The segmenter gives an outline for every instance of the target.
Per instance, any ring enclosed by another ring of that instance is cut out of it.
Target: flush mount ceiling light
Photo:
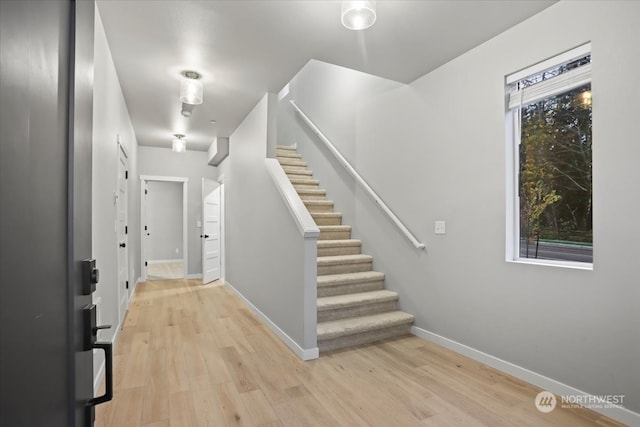
[[[180,101],[185,104],[196,105],[202,104],[203,100],[203,86],[200,80],[201,75],[194,71],[185,71],[181,74],[185,77],[181,80],[180,93]]]
[[[342,16],[341,14],[342,24],[347,28],[353,30],[362,30],[371,27],[376,21],[376,1],[343,1],[342,4]]]
[[[186,142],[188,142],[184,139],[184,135],[180,134],[175,134],[176,139],[172,139],[172,149],[173,151],[178,153],[182,153],[186,151]]]

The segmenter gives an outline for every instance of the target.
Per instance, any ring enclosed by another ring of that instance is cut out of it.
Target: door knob
[[[119,246],[120,248],[124,248],[126,247],[126,243],[122,242],[124,243],[120,243]]]
[[[205,233],[204,238],[209,238],[210,236],[206,234]]]

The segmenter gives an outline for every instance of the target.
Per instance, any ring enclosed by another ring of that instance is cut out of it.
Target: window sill
[[[521,258],[517,259],[506,259],[506,261],[510,263],[525,264],[547,266],[554,267],[558,267],[583,270],[593,271],[593,263],[575,262],[569,261],[551,260],[543,259]]]

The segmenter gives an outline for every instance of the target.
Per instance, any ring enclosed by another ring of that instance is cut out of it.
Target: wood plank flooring
[[[177,261],[157,262],[150,261],[147,267],[147,281],[157,280],[176,279],[184,278],[184,264],[182,260]]]
[[[198,281],[166,280],[139,284],[119,336],[114,355],[114,399],[96,409],[96,426],[194,427],[243,426],[600,426],[618,426],[622,425],[589,410],[557,408],[549,414],[540,413],[532,403],[540,389],[434,344],[412,336],[327,354],[314,361],[302,362],[263,325],[228,288],[219,283],[202,286]]]

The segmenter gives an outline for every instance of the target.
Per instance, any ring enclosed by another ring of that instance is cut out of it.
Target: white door
[[[123,147],[119,144],[118,180],[117,178],[117,225],[118,257],[117,255],[118,281],[119,312],[121,320],[126,310],[129,294],[128,271],[128,237],[127,214],[127,200],[128,159]]]
[[[221,260],[220,217],[221,208],[220,185],[216,182],[209,179],[203,178],[202,189],[203,205],[202,244],[202,253],[203,285],[220,278]]]

